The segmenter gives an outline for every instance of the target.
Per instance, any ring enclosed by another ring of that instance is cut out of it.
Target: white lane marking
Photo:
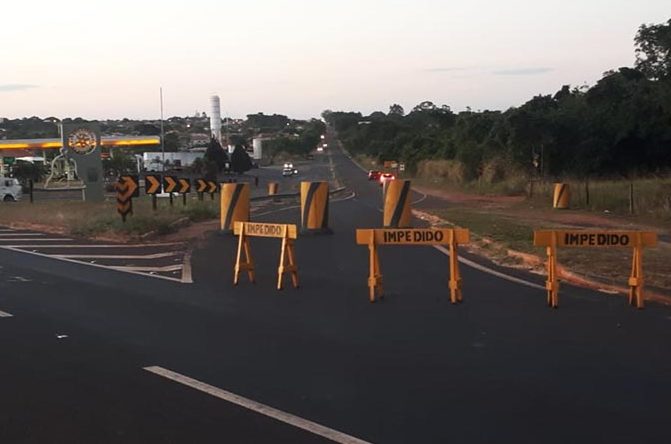
[[[300,208],[300,205],[296,205],[294,206],[284,207],[276,209],[271,210],[263,213],[254,214],[255,217],[262,216],[275,213],[289,210],[293,209]],[[352,191],[351,194],[343,198],[339,199],[330,200],[330,203],[337,203],[345,201],[350,200],[356,197],[356,193]]]
[[[458,260],[462,263],[473,268],[500,278],[536,289],[547,290],[544,286],[515,277],[486,267],[468,259],[459,256]],[[442,246],[438,245],[434,245],[434,248],[446,255],[449,256],[449,250]]]
[[[43,233],[15,233],[17,232],[11,233],[5,233],[0,231],[0,238],[5,237],[27,236],[45,236],[45,234]]]
[[[0,318],[4,318],[13,317],[13,315],[9,313],[2,311],[0,311]]]
[[[4,232],[2,233],[7,232],[7,233],[10,232],[14,232],[17,230],[9,229],[0,229],[0,232]]]
[[[420,203],[428,198],[428,196],[427,194],[416,190],[411,190],[415,193],[422,195],[422,197],[415,201],[410,204],[414,205]]]
[[[170,252],[150,254],[144,255],[116,255],[82,254],[56,254],[52,256],[63,258],[79,258],[102,259],[155,259],[175,256],[181,254],[181,252],[175,251],[170,251]]]
[[[106,266],[109,268],[122,271],[149,272],[166,272],[179,271],[183,268],[182,264],[176,264],[178,265],[160,266],[153,267],[149,266]]]
[[[56,245],[52,244],[50,245],[28,244],[4,245],[0,244],[4,247],[15,248],[133,248],[156,247],[182,245],[185,243],[179,242],[173,243],[165,243],[143,244],[62,244]],[[61,240],[72,240],[70,239],[58,239]],[[40,242],[46,239],[39,239]],[[37,239],[31,239],[34,241]]]
[[[192,275],[191,260],[191,251],[187,251],[183,257],[182,270],[182,276],[181,283],[193,283]]]
[[[68,238],[41,238],[37,239],[33,238],[9,238],[5,239],[0,239],[0,242],[7,241],[15,242],[20,241],[25,241],[36,242],[34,241],[43,242],[56,242],[67,241],[71,241],[74,239]]]
[[[144,277],[148,277],[170,281],[179,283],[183,283],[181,279],[165,276],[145,273],[131,270],[121,269],[99,264],[95,264],[66,258],[62,258],[47,254],[34,251],[28,251],[21,248],[23,246],[12,246],[0,245],[0,249],[2,249],[19,253],[23,253],[41,257],[61,261],[79,265],[94,267],[96,268],[121,272],[132,274]]]
[[[143,367],[147,371],[195,389],[210,395],[247,409],[303,430],[328,439],[337,443],[346,444],[371,444],[368,442],[308,420],[241,396],[164,368],[157,366]]]

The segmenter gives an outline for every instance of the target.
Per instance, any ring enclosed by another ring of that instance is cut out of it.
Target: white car
[[[22,188],[18,180],[15,178],[0,177],[0,198],[5,202],[12,202],[20,200],[22,196]]]

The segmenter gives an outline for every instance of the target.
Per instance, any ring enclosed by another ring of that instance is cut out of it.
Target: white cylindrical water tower
[[[253,154],[253,159],[256,160],[262,160],[262,139],[260,138],[255,138],[252,140]]]
[[[215,138],[221,143],[221,124],[220,101],[219,96],[213,95],[210,100],[211,102],[211,111],[210,120],[211,134]]]

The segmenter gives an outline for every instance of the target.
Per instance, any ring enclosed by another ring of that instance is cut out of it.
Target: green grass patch
[[[219,216],[219,201],[206,199],[202,202],[195,199],[188,199],[187,206],[183,206],[181,198],[175,198],[173,207],[169,206],[168,199],[160,198],[157,212],[152,210],[150,197],[143,196],[133,200],[133,214],[128,216],[126,222],[122,222],[121,216],[116,212],[116,202],[110,201],[91,203],[72,201],[38,201],[32,204],[26,201],[2,205],[0,213],[0,224],[5,225],[18,224],[29,225],[33,224],[53,227],[73,236],[88,237],[119,234],[131,237],[135,237],[151,232],[166,234],[177,230],[176,222],[184,220],[188,223],[214,219]]]

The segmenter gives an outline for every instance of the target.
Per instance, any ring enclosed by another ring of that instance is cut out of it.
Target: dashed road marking
[[[311,421],[277,409],[219,388],[167,369],[157,366],[143,367],[147,371],[195,389],[210,395],[284,423],[328,439],[337,443],[346,444],[369,444],[371,443]]]

